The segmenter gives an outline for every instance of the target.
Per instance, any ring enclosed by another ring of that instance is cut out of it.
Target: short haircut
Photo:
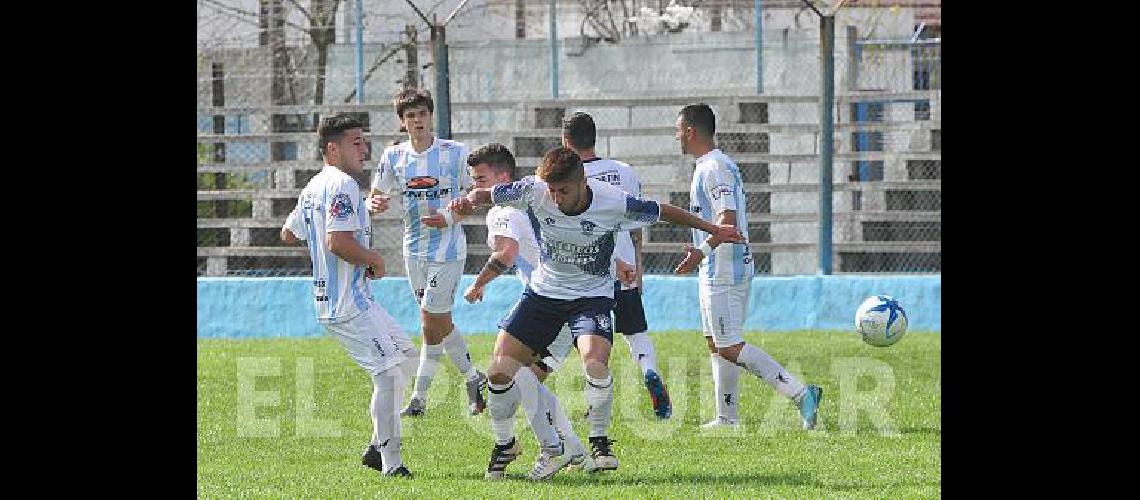
[[[467,161],[468,166],[473,167],[477,165],[485,163],[489,165],[492,170],[496,172],[507,172],[511,179],[515,179],[516,164],[514,156],[507,147],[499,143],[489,143],[478,148],[469,154]]]
[[[685,123],[697,130],[702,136],[710,138],[714,137],[716,126],[714,113],[708,105],[703,103],[688,105],[681,109],[680,115]]]
[[[395,97],[393,101],[398,117],[402,119],[406,109],[419,106],[426,106],[429,112],[434,112],[434,104],[430,92],[422,89],[407,89],[398,93]]]
[[[594,147],[596,140],[596,129],[595,124],[592,118],[589,114],[582,112],[576,112],[572,115],[565,118],[562,123],[562,135],[569,139],[569,143],[576,149],[586,149]]]
[[[341,113],[336,115],[323,118],[320,123],[318,128],[319,140],[318,148],[323,158],[327,151],[327,145],[331,142],[338,142],[343,138],[346,131],[355,128],[363,128],[363,123],[357,119],[345,113]]]
[[[580,156],[568,147],[556,147],[548,151],[544,156],[541,164],[536,171],[537,177],[547,183],[554,182],[578,182],[585,178],[583,165]]]

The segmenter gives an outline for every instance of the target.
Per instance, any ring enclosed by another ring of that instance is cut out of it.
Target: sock
[[[399,367],[393,367],[373,377],[374,390],[372,395],[370,412],[373,420],[373,432],[371,444],[378,448],[381,455],[384,470],[387,472],[403,465],[401,454],[401,429],[397,403],[403,397],[404,379],[398,372]]]
[[[420,354],[420,361],[416,376],[416,380],[412,398],[420,398],[426,402],[426,398],[428,391],[441,360],[444,350],[443,345],[430,345],[425,343]]]
[[[653,345],[646,332],[640,332],[629,335],[623,335],[629,346],[631,358],[637,363],[644,375],[650,370],[657,372],[655,351]]]
[[[554,424],[557,431],[566,445],[566,451],[585,451],[585,447],[574,431],[565,410],[553,393],[548,390],[545,394],[549,394],[547,405],[554,417]]]
[[[717,415],[733,421],[738,421],[739,375],[740,368],[718,354],[711,354],[710,359],[712,367],[716,400]]]
[[[466,344],[457,326],[453,326],[453,330],[443,339],[441,344],[448,355],[460,373],[468,380],[472,380],[477,376],[476,371],[472,364],[469,352]]]
[[[515,374],[515,381],[520,397],[524,412],[540,445],[544,447],[556,447],[561,440],[554,424],[554,417],[548,402],[557,399],[537,378],[529,368],[522,368]]]
[[[738,364],[762,379],[786,397],[793,398],[804,389],[805,385],[789,373],[765,351],[750,344],[745,344],[737,358]]]
[[[499,385],[489,381],[488,386],[488,406],[491,419],[491,427],[498,445],[507,445],[514,437],[514,415],[520,403],[520,392],[516,386],[516,382],[512,379],[508,384]]]
[[[612,376],[608,374],[602,379],[595,379],[586,374],[586,380],[587,384],[585,390],[586,400],[589,406],[587,419],[590,427],[589,437],[606,436],[610,425],[613,397]]]

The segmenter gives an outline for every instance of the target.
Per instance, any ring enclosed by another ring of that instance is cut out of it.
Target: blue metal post
[[[832,179],[834,130],[833,121],[834,93],[834,15],[821,17],[820,33],[821,49],[821,81],[820,122],[820,186],[819,209],[820,220],[819,225],[819,262],[820,274],[828,275],[832,273],[832,198],[833,181]]]
[[[551,86],[552,98],[556,99],[560,96],[558,87],[559,77],[558,52],[557,28],[556,15],[556,0],[550,0],[549,5],[550,40],[551,58]]]
[[[364,104],[364,80],[363,33],[362,0],[356,0],[355,7],[356,23],[356,100],[358,104]]]
[[[763,54],[762,56],[763,45],[762,38],[763,34],[762,23],[763,21],[761,0],[755,0],[755,35],[757,87],[757,94],[763,94]]]

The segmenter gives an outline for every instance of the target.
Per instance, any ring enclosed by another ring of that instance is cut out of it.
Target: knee
[[[589,377],[597,379],[605,378],[609,375],[609,371],[608,367],[604,361],[595,359],[587,359],[583,361],[586,373]]]
[[[490,370],[487,375],[490,383],[501,386],[509,384],[513,378],[507,371],[501,370]]]
[[[745,343],[740,343],[738,344],[722,348],[718,348],[718,352],[720,356],[730,361],[735,363],[742,348]]]

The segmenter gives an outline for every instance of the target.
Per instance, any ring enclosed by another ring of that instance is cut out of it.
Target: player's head
[[[341,113],[333,116],[322,118],[318,128],[319,141],[318,148],[322,156],[329,165],[336,166],[347,172],[360,174],[363,170],[363,166],[368,152],[368,146],[363,136],[363,124],[358,120],[346,114]]]
[[[434,105],[431,95],[428,91],[420,89],[406,89],[397,94],[394,99],[393,103],[401,125],[413,139],[423,139],[431,137],[431,127]]]
[[[582,112],[576,112],[570,116],[563,119],[562,124],[562,145],[580,152],[594,147],[596,140],[596,129],[595,124],[592,118],[589,114]]]
[[[547,184],[550,195],[563,213],[576,214],[584,210],[588,197],[584,168],[579,155],[570,148],[562,147],[556,147],[546,153],[541,164],[536,171],[536,175]]]
[[[476,188],[487,188],[499,184],[507,183],[514,180],[516,165],[514,157],[507,147],[499,143],[489,143],[478,148],[469,154],[467,160]]]
[[[676,139],[680,142],[683,155],[696,153],[703,154],[705,149],[710,149],[715,135],[715,115],[707,104],[700,103],[686,106],[680,111],[676,124]]]

